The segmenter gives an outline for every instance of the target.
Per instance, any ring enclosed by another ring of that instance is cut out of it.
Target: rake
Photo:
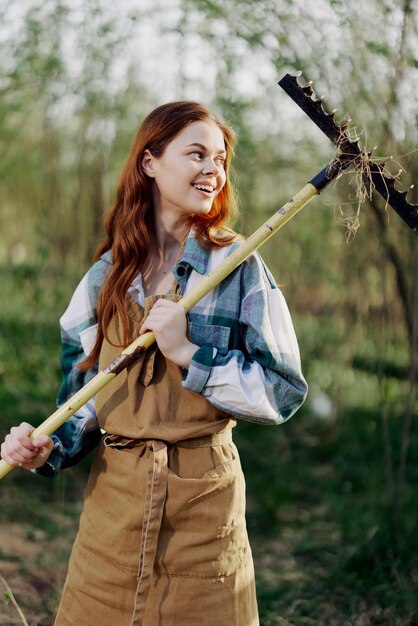
[[[371,160],[371,152],[362,151],[359,145],[358,139],[351,139],[348,130],[349,120],[337,123],[333,114],[325,111],[321,99],[316,98],[311,83],[301,86],[298,80],[299,75],[286,74],[278,83],[282,88],[329,138],[339,148],[336,156],[284,205],[210,273],[203,278],[201,282],[179,301],[186,313],[223,280],[315,197],[350,166],[356,168],[364,174],[366,168],[374,188],[397,213],[412,231],[418,236],[418,205],[411,204],[407,199],[407,192],[398,190],[395,185],[396,179],[385,174],[384,165]],[[155,342],[155,336],[151,331],[140,336],[124,349],[114,361],[99,373],[30,434],[32,439],[45,435],[50,435],[54,432],[123,370],[129,367],[141,353]],[[14,468],[1,459],[0,464],[0,479]]]

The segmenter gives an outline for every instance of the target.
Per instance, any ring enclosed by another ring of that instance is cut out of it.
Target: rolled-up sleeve
[[[183,384],[188,390],[200,393],[218,408],[242,419],[267,424],[279,424],[290,418],[302,404],[307,394],[307,384],[302,374],[299,350],[289,311],[284,298],[258,255],[254,254],[243,265],[240,271],[240,296],[239,331],[241,344],[223,354],[208,345],[202,345],[194,355]]]
[[[98,368],[97,364],[85,372],[80,369],[79,365],[89,354],[94,344],[97,331],[97,302],[99,293],[109,265],[103,260],[99,260],[90,269],[78,285],[68,306],[60,320],[62,347],[61,363],[63,375],[63,380],[57,396],[57,404],[59,408],[97,374]],[[45,465],[34,471],[39,474],[45,476],[55,476],[61,469],[73,465],[89,453],[99,442],[101,435],[96,416],[95,405],[95,400],[93,397],[50,436],[54,442],[54,448]]]

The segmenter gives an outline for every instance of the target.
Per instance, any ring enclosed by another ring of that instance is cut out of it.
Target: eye
[[[205,157],[204,156],[203,152],[199,151],[193,151],[193,152],[189,154],[191,154],[191,156],[195,157],[199,160],[201,160]]]
[[[216,164],[222,167],[224,167],[226,159],[226,158],[222,156],[217,156],[219,157],[216,157],[214,161],[215,161]]]

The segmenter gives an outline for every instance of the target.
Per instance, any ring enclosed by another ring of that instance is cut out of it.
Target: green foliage
[[[366,47],[373,52],[377,54],[385,56],[386,58],[390,58],[391,56],[391,52],[390,48],[386,45],[384,44],[380,44],[374,41],[367,41],[366,43]]]
[[[418,616],[413,587],[417,567],[415,545],[416,527],[415,496],[418,479],[418,432],[414,424],[407,474],[402,486],[403,496],[398,516],[394,509],[388,478],[390,471],[383,444],[385,414],[389,416],[388,424],[393,462],[398,464],[402,439],[403,408],[407,385],[402,368],[407,361],[407,351],[396,343],[387,347],[386,356],[396,367],[380,374],[369,365],[380,358],[375,352],[379,337],[370,337],[358,354],[368,358],[367,367],[356,369],[335,356],[344,348],[345,322],[331,313],[327,316],[296,316],[295,320],[312,394],[319,388],[325,391],[335,405],[333,414],[323,419],[315,414],[310,403],[286,425],[275,429],[240,422],[235,433],[247,482],[248,506],[248,525],[255,556],[261,619],[263,624],[277,624],[277,616],[298,624],[336,624],[365,615],[375,615],[373,624],[408,623],[409,616]],[[63,288],[62,276],[38,266],[21,266],[1,273],[2,286],[7,285],[0,345],[2,368],[0,391],[2,431],[24,419],[37,424],[51,412],[58,383],[58,342],[56,318],[65,306],[74,277],[67,277]],[[85,479],[85,465],[61,474],[57,482],[41,479],[16,471],[2,482],[0,500],[0,522],[23,524],[28,542],[59,540],[67,546],[58,557],[60,568],[65,568],[82,491],[80,485]],[[6,550],[0,556],[3,561],[13,562],[13,554]],[[48,611],[53,611],[59,596],[48,600]],[[75,520],[69,527],[66,520]]]
[[[64,0],[30,1],[17,13],[8,6],[1,7],[0,50],[0,199],[0,432],[23,420],[37,424],[52,412],[60,377],[58,320],[99,239],[103,212],[112,202],[118,177],[134,134],[143,116],[156,104],[176,98],[201,99],[230,121],[238,134],[236,168],[242,211],[239,229],[248,235],[332,158],[333,147],[275,84],[286,70],[301,69],[307,79],[314,79],[318,95],[327,94],[327,108],[338,107],[337,119],[348,112],[365,148],[378,144],[377,156],[394,155],[387,167],[396,175],[399,161],[405,170],[398,185],[405,188],[417,178],[415,99],[418,84],[416,54],[417,8],[409,1],[354,3],[325,0],[307,6],[302,0],[279,0],[275,2],[180,0],[171,12],[161,3],[126,5],[126,19],[103,2],[76,6]],[[417,257],[415,237],[379,198],[364,202],[359,213],[360,227],[353,242],[347,243],[347,221],[358,213],[358,179],[348,172],[260,250],[286,296],[297,330],[305,372],[311,388],[311,401],[288,425],[274,431],[241,423],[237,433],[248,484],[249,522],[257,563],[259,600],[263,624],[354,624],[411,624],[418,620],[418,609],[413,591],[416,586],[415,514],[417,429],[416,377]],[[29,510],[34,514],[25,534],[31,542],[43,533],[53,542],[67,522],[77,516],[69,501],[80,498],[83,469],[71,471],[55,483],[33,479],[29,491],[23,473],[1,485],[0,521],[24,523]],[[325,417],[315,412],[315,396],[329,404]],[[150,81],[146,70],[156,56],[161,60]],[[165,65],[164,49],[175,50]],[[14,556],[3,551],[0,558],[10,561]],[[47,613],[58,597],[47,600]],[[60,558],[64,568],[68,544]]]
[[[2,315],[0,321],[0,377],[1,417],[0,428],[2,432],[21,421],[27,421],[37,425],[53,410],[55,402],[55,393],[60,380],[59,351],[60,340],[59,336],[58,319],[64,308],[64,303],[69,295],[69,288],[63,289],[62,276],[39,266],[21,266],[14,268],[1,268],[0,273],[2,288]]]
[[[386,467],[381,453],[382,430],[380,425],[376,426],[376,411],[357,410],[338,415],[338,423],[324,423],[312,418],[306,410],[294,417],[287,426],[273,432],[253,425],[239,425],[236,436],[241,453],[249,497],[249,530],[254,542],[259,575],[259,594],[261,609],[261,622],[275,624],[275,615],[294,624],[323,624],[356,623],[362,613],[375,624],[408,623],[418,611],[414,590],[417,557],[415,547],[416,519],[413,502],[418,476],[415,470],[418,432],[415,427],[413,443],[414,451],[406,489],[403,514],[396,520],[384,485],[386,480]],[[392,416],[391,435],[396,436],[396,421],[402,418],[402,413]]]

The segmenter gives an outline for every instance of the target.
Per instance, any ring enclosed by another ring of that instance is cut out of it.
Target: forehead
[[[201,144],[210,151],[217,152],[221,152],[225,151],[225,143],[223,133],[217,124],[210,120],[192,122],[185,127],[184,127],[172,141],[173,147],[186,147],[192,144]]]

